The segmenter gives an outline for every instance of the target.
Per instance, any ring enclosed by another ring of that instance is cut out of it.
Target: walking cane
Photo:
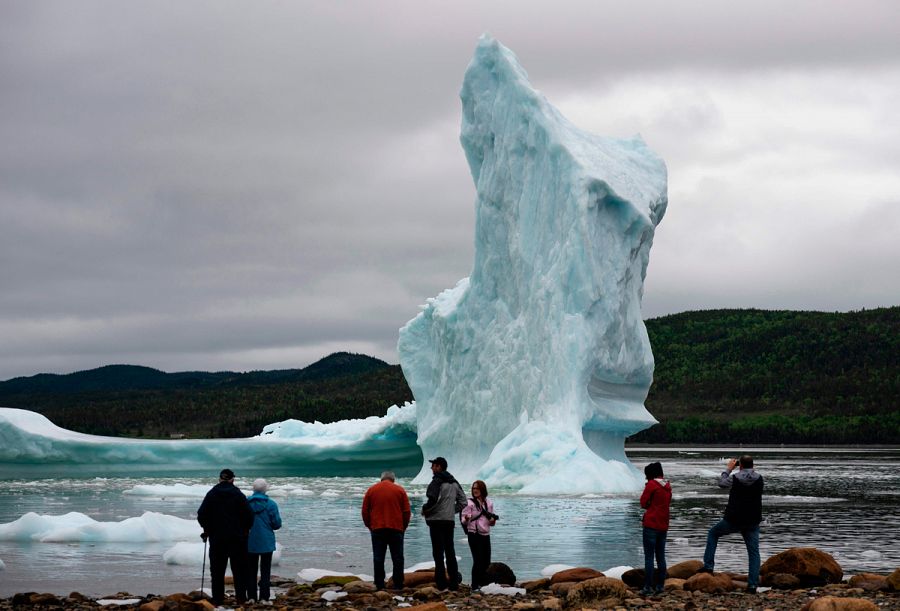
[[[200,591],[203,592],[204,581],[205,575],[205,565],[207,545],[207,537],[200,535],[203,539],[204,543],[203,559],[203,563],[201,575],[201,586]]]

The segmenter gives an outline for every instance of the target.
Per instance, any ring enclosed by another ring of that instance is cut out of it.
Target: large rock
[[[667,577],[685,580],[697,573],[703,566],[703,562],[698,560],[689,560],[677,563],[667,568]]]
[[[586,567],[575,567],[577,568],[568,569],[554,573],[551,578],[551,583],[572,582],[580,582],[599,577],[604,577],[603,573],[594,569]]]
[[[541,578],[533,580],[527,581],[521,583],[520,586],[526,590],[526,594],[535,591],[549,588],[551,581],[549,578]]]
[[[729,591],[734,588],[731,578],[727,574],[721,573],[700,573],[694,575],[683,582],[683,589],[689,591],[698,591],[706,593],[715,593]]]
[[[664,590],[669,591],[675,591],[684,590],[685,579],[675,578],[670,577],[665,580]]]
[[[566,607],[579,609],[586,607],[606,606],[612,604],[619,604],[631,595],[629,590],[621,580],[604,577],[596,577],[576,584],[568,593],[566,597]]]
[[[851,577],[848,582],[851,587],[858,588],[868,591],[886,590],[890,588],[887,583],[887,577],[883,575],[872,573],[859,573]]]
[[[516,585],[516,576],[510,567],[504,563],[494,562],[489,565],[486,571],[487,578],[487,582],[510,586]]]
[[[343,586],[343,590],[349,594],[355,594],[372,593],[376,591],[375,583],[359,580],[349,582]]]
[[[639,588],[644,585],[645,573],[644,569],[640,568],[634,568],[622,573],[621,580],[630,587]]]
[[[336,585],[343,586],[348,583],[361,580],[358,576],[322,576],[314,581],[312,584],[313,588],[318,588],[331,585]]]
[[[812,601],[809,605],[804,607],[802,611],[879,611],[879,606],[871,601],[864,599],[829,596],[825,596]]]
[[[785,573],[774,573],[769,575],[764,585],[766,585],[776,589],[787,590],[794,589],[802,587],[801,581],[797,576]]]
[[[434,584],[434,570],[423,570],[404,574],[404,588],[416,588],[423,585],[430,584]],[[389,588],[393,588],[394,586],[392,577],[387,580],[386,586]]]
[[[843,577],[843,570],[831,555],[815,548],[791,548],[768,559],[761,567],[760,574],[762,585],[768,585],[773,574],[782,573],[796,576],[803,587],[823,585],[827,583],[840,583]]]
[[[896,591],[900,591],[900,568],[898,568],[889,575],[886,580],[888,586],[890,590]]]

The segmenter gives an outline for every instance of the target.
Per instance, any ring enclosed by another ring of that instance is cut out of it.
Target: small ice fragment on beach
[[[527,591],[523,588],[519,588],[499,585],[497,584],[493,583],[481,588],[481,592],[484,594],[499,594],[511,596],[521,595],[524,596]]]

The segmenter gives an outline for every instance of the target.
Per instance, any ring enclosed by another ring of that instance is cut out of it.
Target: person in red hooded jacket
[[[670,516],[670,507],[672,492],[670,483],[664,479],[661,462],[654,462],[646,466],[644,470],[647,481],[640,499],[640,506],[646,510],[642,519],[643,531],[643,544],[645,560],[645,582],[640,594],[648,595],[654,592],[662,593],[666,575],[665,546]],[[654,580],[654,555],[656,559],[657,570],[656,580]]]

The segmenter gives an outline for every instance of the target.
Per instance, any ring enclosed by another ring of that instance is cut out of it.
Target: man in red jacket
[[[381,481],[368,489],[364,497],[362,507],[362,518],[371,535],[373,551],[374,577],[376,588],[385,589],[385,572],[384,565],[387,549],[390,549],[393,568],[393,589],[402,589],[404,585],[404,557],[403,553],[404,533],[408,526],[411,518],[411,510],[409,500],[405,489],[395,483],[394,472],[386,471],[381,476]]]

